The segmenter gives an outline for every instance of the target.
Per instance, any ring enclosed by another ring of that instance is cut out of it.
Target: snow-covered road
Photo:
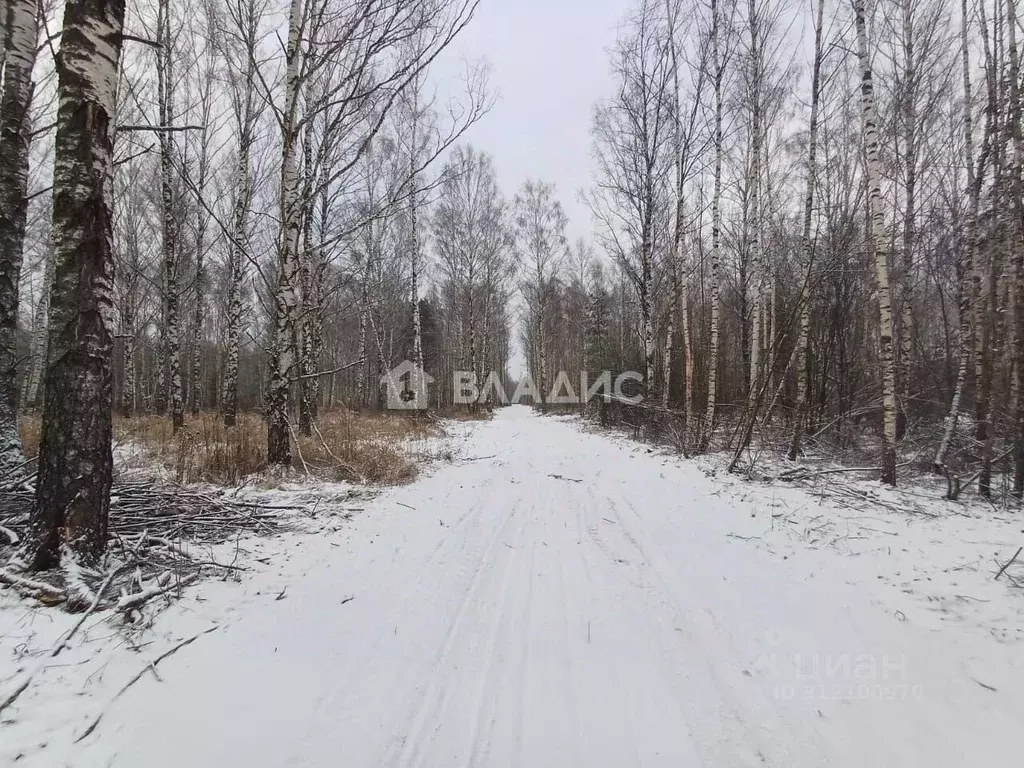
[[[243,585],[212,585],[203,598],[235,602],[222,627],[160,665],[162,681],[143,679],[107,711],[99,728],[69,753],[69,765],[172,767],[387,766],[533,768],[656,766],[1002,766],[1019,758],[1024,683],[1018,649],[951,625],[942,630],[895,617],[866,584],[847,573],[844,558],[798,562],[728,536],[739,516],[771,515],[771,510],[736,508],[699,469],[556,418],[536,417],[527,408],[509,408],[471,429],[462,458],[374,501],[340,534],[295,538],[287,560],[275,556],[272,570]]]

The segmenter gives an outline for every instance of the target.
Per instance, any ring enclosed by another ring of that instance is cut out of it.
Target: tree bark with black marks
[[[719,337],[720,331],[721,207],[722,169],[724,157],[723,116],[723,92],[724,66],[720,42],[720,20],[717,0],[711,0],[712,27],[711,34],[713,87],[714,91],[714,175],[712,205],[712,232],[710,290],[710,336],[708,366],[707,402],[698,445],[698,454],[706,451],[714,429],[717,397],[717,371],[719,359]]]
[[[236,425],[238,402],[238,377],[240,348],[245,309],[244,290],[247,273],[249,238],[249,218],[253,192],[252,165],[251,155],[255,143],[258,112],[255,98],[256,58],[259,40],[260,16],[254,2],[241,2],[228,8],[231,33],[217,39],[236,41],[238,51],[233,55],[225,55],[231,87],[230,97],[237,136],[235,183],[235,197],[231,217],[227,264],[228,289],[225,357],[221,397],[221,413],[225,426],[232,427]]]
[[[178,278],[178,198],[175,179],[173,130],[175,113],[174,41],[171,31],[170,0],[161,0],[158,9],[157,37],[160,44],[156,59],[159,120],[161,211],[161,226],[163,269],[163,335],[161,349],[163,363],[160,370],[164,377],[157,394],[157,408],[160,413],[169,405],[174,433],[184,425],[185,400],[181,368],[181,333],[179,311],[180,300]]]
[[[889,485],[896,485],[896,449],[897,433],[895,365],[893,350],[893,324],[882,192],[878,133],[873,81],[866,26],[866,0],[854,0],[855,19],[861,75],[861,103],[863,142],[866,155],[866,173],[868,189],[868,209],[871,223],[870,238],[873,247],[879,310],[879,334],[883,405],[883,436],[881,481]]]
[[[808,152],[801,240],[801,253],[808,278],[798,298],[800,309],[798,336],[796,344],[797,360],[796,366],[797,388],[795,423],[788,456],[791,461],[795,460],[801,451],[801,442],[808,415],[808,395],[810,374],[808,370],[811,318],[811,306],[808,281],[811,273],[813,253],[812,231],[815,191],[817,180],[817,149],[819,110],[821,87],[821,67],[824,56],[823,37],[824,0],[818,0],[818,9],[815,27],[815,48],[812,77],[811,107],[808,134]]]
[[[50,305],[49,348],[37,487],[25,555],[34,569],[56,566],[64,551],[85,562],[98,560],[106,545],[112,468],[112,382],[114,268],[108,179],[111,171],[115,93],[125,11],[125,0],[67,0],[58,64],[58,107],[53,190],[53,232],[56,260]]]
[[[17,375],[17,334],[20,281],[23,257],[28,203],[29,148],[31,140],[30,108],[34,86],[32,76],[38,38],[38,8],[34,0],[8,0],[4,9],[4,50],[2,59],[3,83],[0,93],[0,470],[17,468],[24,464],[17,424],[18,398]]]
[[[293,0],[291,4],[286,54],[285,101],[281,121],[282,136],[279,205],[281,228],[277,249],[277,284],[274,296],[273,350],[267,400],[268,438],[268,460],[271,465],[288,466],[291,462],[289,402],[292,379],[298,369],[298,351],[296,347],[297,322],[300,310],[299,279],[299,242],[301,233],[302,203],[299,187],[298,158],[300,139],[300,73],[302,58],[301,42],[303,19],[303,0]]]

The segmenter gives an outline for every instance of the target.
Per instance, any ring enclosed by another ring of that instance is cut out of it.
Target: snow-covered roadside
[[[704,456],[686,460],[672,451],[645,446],[613,432],[602,432],[632,455],[648,455],[667,465],[689,465],[703,472],[717,490],[712,493],[729,502],[728,538],[757,547],[784,560],[799,558],[810,574],[827,566],[836,555],[843,557],[843,571],[850,584],[864,585],[871,581],[878,599],[901,620],[912,614],[915,622],[936,629],[952,621],[1006,642],[1024,641],[1024,552],[997,579],[993,578],[1024,543],[1024,514],[968,495],[956,502],[941,498],[943,484],[938,478],[928,486],[909,486],[893,489],[840,468],[835,474],[822,473],[804,482],[751,480],[724,470],[730,456]],[[768,467],[772,476],[792,469],[794,465],[779,462]],[[740,508],[750,510],[750,514],[736,514]],[[758,466],[764,471],[763,457]]]
[[[719,474],[715,478],[724,495],[751,506],[755,513],[749,517],[738,516],[732,534],[783,558],[807,562],[808,573],[828,566],[837,554],[843,558],[843,570],[851,584],[863,585],[872,580],[878,600],[900,620],[907,619],[937,631],[952,622],[1009,643],[1024,641],[1024,590],[1013,583],[1024,585],[1024,558],[1018,558],[998,580],[994,578],[1024,542],[1024,515],[978,503],[949,502],[933,497],[924,499],[913,489],[895,491],[872,481],[849,484],[861,498],[837,503],[827,495],[777,482],[764,484]],[[907,512],[906,495],[915,495],[914,512]]]
[[[678,766],[971,765],[1012,759],[1024,713],[1021,593],[993,579],[993,553],[1012,555],[1021,528],[1011,516],[907,516],[880,509],[847,510],[800,488],[710,475],[714,463],[685,461],[615,437],[581,431],[578,421],[536,417],[525,409],[505,409],[491,422],[466,425],[460,457],[407,486],[344,505],[362,510],[350,518],[322,509],[310,523],[318,533],[239,541],[241,579],[205,582],[161,614],[132,651],[129,638],[98,616],[0,724],[0,763],[52,766],[381,765]],[[47,648],[72,618],[0,602],[0,692],[23,645]],[[143,675],[117,702],[108,702],[155,657],[213,626],[218,627]],[[102,713],[100,726],[79,744],[73,741]],[[234,544],[215,554],[231,560]]]
[[[279,508],[288,533],[270,536],[245,534],[219,544],[197,542],[180,544],[196,558],[225,566],[205,575],[199,584],[171,590],[148,605],[141,618],[129,624],[123,616],[104,610],[91,615],[76,629],[80,616],[57,609],[47,609],[9,589],[0,589],[0,701],[30,674],[32,683],[0,718],[4,736],[0,741],[0,766],[38,756],[46,766],[54,734],[82,736],[84,722],[95,726],[96,706],[106,697],[114,697],[126,682],[135,685],[140,671],[159,679],[156,664],[224,624],[241,608],[268,597],[275,601],[286,599],[287,588],[276,587],[275,577],[296,551],[307,551],[316,536],[329,536],[340,530],[382,492],[381,488],[315,480],[296,471],[292,479],[253,477],[251,484],[234,489],[229,497],[261,506]],[[404,440],[402,448],[427,473],[440,463],[457,462],[473,429],[471,423],[445,420],[442,436]],[[153,461],[143,444],[125,439],[114,446],[115,469],[121,479],[174,483],[170,472]],[[52,660],[48,653],[74,629],[73,640]],[[220,492],[216,486],[196,485],[199,490]]]

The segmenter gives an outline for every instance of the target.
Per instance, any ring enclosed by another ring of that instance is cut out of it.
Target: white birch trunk
[[[871,236],[874,253],[879,309],[880,359],[882,378],[883,414],[882,483],[896,485],[896,442],[897,438],[895,366],[893,356],[893,326],[881,181],[879,149],[873,84],[866,28],[866,0],[854,0],[854,7],[859,59],[862,74],[861,95],[863,139],[865,148],[868,191],[868,207],[871,219]]]
[[[278,283],[274,298],[274,352],[268,384],[267,412],[268,422],[268,463],[286,467],[291,463],[290,422],[289,412],[291,381],[297,366],[297,352],[295,342],[299,304],[298,278],[299,274],[298,252],[301,224],[298,164],[301,39],[303,16],[302,0],[291,0],[288,39],[286,54],[285,99],[282,121],[282,144],[280,210],[281,225],[278,246]]]
[[[196,193],[201,197],[197,212],[195,249],[196,255],[194,301],[192,324],[191,355],[191,390],[189,396],[192,414],[198,414],[203,404],[203,393],[202,364],[205,321],[206,281],[205,253],[208,216],[205,197],[209,171],[209,127],[212,120],[211,92],[214,76],[213,64],[208,61],[203,85],[202,132],[200,143],[199,169],[196,184]]]
[[[162,46],[157,58],[159,126],[164,130],[159,131],[161,182],[161,233],[162,237],[164,310],[163,347],[167,378],[163,383],[168,390],[173,429],[176,433],[184,424],[184,392],[181,369],[181,339],[179,307],[176,200],[173,160],[173,133],[166,129],[173,128],[175,86],[173,66],[173,37],[171,33],[170,0],[162,0],[159,7],[158,38]]]
[[[37,4],[31,0],[8,0],[3,10],[6,29],[0,31],[6,42],[6,49],[0,61],[4,66],[2,89],[0,93],[0,470],[19,471],[25,462],[17,425],[18,402],[17,371],[18,358],[17,339],[20,279],[23,259],[28,200],[29,149],[31,141],[31,121],[30,108],[33,90],[32,70],[35,62],[38,37]]]
[[[945,419],[943,434],[933,464],[935,471],[941,473],[945,465],[945,459],[957,427],[963,395],[966,384],[972,340],[971,308],[974,297],[974,254],[980,193],[980,189],[976,189],[976,177],[974,168],[972,94],[970,69],[969,20],[967,0],[961,0],[961,46],[964,111],[963,117],[964,151],[969,199],[964,247],[959,315],[960,348],[957,376],[949,412]]]
[[[1024,139],[1021,127],[1020,70],[1018,57],[1016,0],[1006,0],[1006,27],[1008,36],[1010,129],[1013,143],[1014,157],[1010,187],[1014,214],[1010,227],[1008,240],[1014,267],[1014,345],[1012,356],[1014,362],[1011,383],[1011,394],[1013,429],[1013,449],[1014,465],[1012,494],[1017,500],[1024,496],[1024,290],[1024,247],[1021,242],[1024,219]]]
[[[67,0],[58,62],[58,108],[54,166],[52,233],[56,257],[49,318],[49,349],[36,496],[25,553],[33,568],[55,567],[65,546],[80,560],[97,562],[106,546],[110,490],[112,478],[113,306],[114,270],[108,181],[112,166],[115,96],[125,10],[124,0]]]
[[[54,247],[51,241],[48,245],[40,296],[35,308],[33,324],[33,335],[31,344],[32,352],[32,358],[26,391],[26,402],[29,407],[35,407],[39,405],[38,399],[41,391],[40,384],[46,364],[47,348],[47,320],[49,309],[49,300],[55,265]]]
[[[717,389],[717,372],[719,352],[720,288],[721,194],[722,169],[724,151],[723,138],[723,105],[722,84],[724,71],[719,50],[719,21],[717,0],[711,0],[712,24],[712,59],[715,99],[714,134],[714,182],[712,204],[711,302],[711,320],[708,368],[708,383],[707,402],[698,450],[701,454],[706,451],[714,429]]]
[[[815,26],[815,49],[812,78],[812,88],[805,192],[801,239],[802,260],[805,267],[805,280],[797,299],[800,307],[799,326],[796,348],[797,355],[796,370],[797,391],[795,424],[789,450],[789,460],[795,460],[800,453],[802,438],[808,415],[809,372],[808,367],[810,341],[811,307],[809,285],[813,259],[812,234],[812,221],[817,174],[817,147],[821,78],[821,67],[823,56],[823,30],[824,0],[818,0],[818,8]]]

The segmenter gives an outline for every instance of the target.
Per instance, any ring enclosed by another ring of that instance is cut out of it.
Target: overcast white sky
[[[606,50],[615,40],[615,29],[629,8],[630,0],[482,0],[474,19],[455,44],[456,56],[472,59],[483,58],[491,64],[491,85],[499,97],[493,110],[468,134],[467,141],[493,155],[503,192],[511,199],[525,178],[538,178],[553,183],[569,218],[569,238],[590,235],[590,214],[577,200],[577,190],[590,185],[590,118],[595,102],[610,95],[612,86]]]

